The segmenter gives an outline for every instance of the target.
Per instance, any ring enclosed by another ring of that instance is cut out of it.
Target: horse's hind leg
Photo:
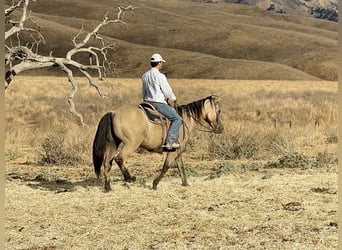
[[[136,181],[134,180],[137,179],[133,176],[131,176],[128,170],[124,165],[123,162],[124,162],[123,158],[119,155],[113,159],[115,160],[115,161],[118,165],[123,175],[126,182]]]
[[[187,178],[183,162],[182,155],[181,153],[175,160],[177,166],[180,172],[181,177],[182,181],[182,186],[188,186]]]
[[[136,178],[135,176],[131,176],[128,170],[124,165],[124,162],[130,154],[131,155],[139,146],[137,145],[129,145],[125,144],[118,155],[114,158],[115,162],[117,163],[123,175],[126,182],[131,182],[136,180]]]
[[[112,166],[113,159],[116,153],[116,150],[113,148],[109,148],[105,154],[104,161],[104,169],[105,183],[104,187],[106,192],[110,191],[111,190],[110,179],[110,173]]]

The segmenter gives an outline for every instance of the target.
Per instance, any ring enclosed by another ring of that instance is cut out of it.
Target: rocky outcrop
[[[310,15],[312,15],[314,17],[324,19],[331,21],[338,22],[338,11],[334,9],[328,9],[317,7],[310,9]]]
[[[318,18],[336,22],[338,21],[338,4],[337,0],[285,0],[281,1],[265,0],[192,0],[197,2],[214,3],[222,2],[252,5],[265,9],[268,11],[273,11],[279,14],[293,13],[294,10],[296,14],[302,15],[306,15]]]

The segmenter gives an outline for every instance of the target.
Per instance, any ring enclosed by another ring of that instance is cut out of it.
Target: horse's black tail
[[[115,143],[113,139],[114,139],[113,123],[113,114],[112,112],[108,112],[103,116],[99,122],[98,126],[93,143],[93,158],[94,170],[98,178],[100,177],[101,171],[101,167],[104,159],[104,155],[106,150],[106,144],[108,140],[113,142],[114,143]]]

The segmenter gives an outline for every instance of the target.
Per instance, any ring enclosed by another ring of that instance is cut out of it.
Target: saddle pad
[[[162,123],[161,119],[166,120],[168,119],[162,114],[156,110],[152,104],[146,102],[142,102],[138,107],[142,109],[144,111],[148,118],[151,122],[160,124]]]

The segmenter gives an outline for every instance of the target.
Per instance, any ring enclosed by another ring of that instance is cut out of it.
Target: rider
[[[160,54],[153,54],[150,59],[151,67],[153,67],[142,75],[142,92],[143,100],[152,104],[156,109],[170,120],[171,124],[167,135],[165,147],[169,150],[175,149],[180,147],[180,143],[177,142],[180,127],[181,123],[181,118],[175,110],[168,105],[168,101],[172,101],[175,108],[176,104],[176,98],[171,87],[168,82],[166,76],[162,73],[160,71],[166,61],[162,57]]]

